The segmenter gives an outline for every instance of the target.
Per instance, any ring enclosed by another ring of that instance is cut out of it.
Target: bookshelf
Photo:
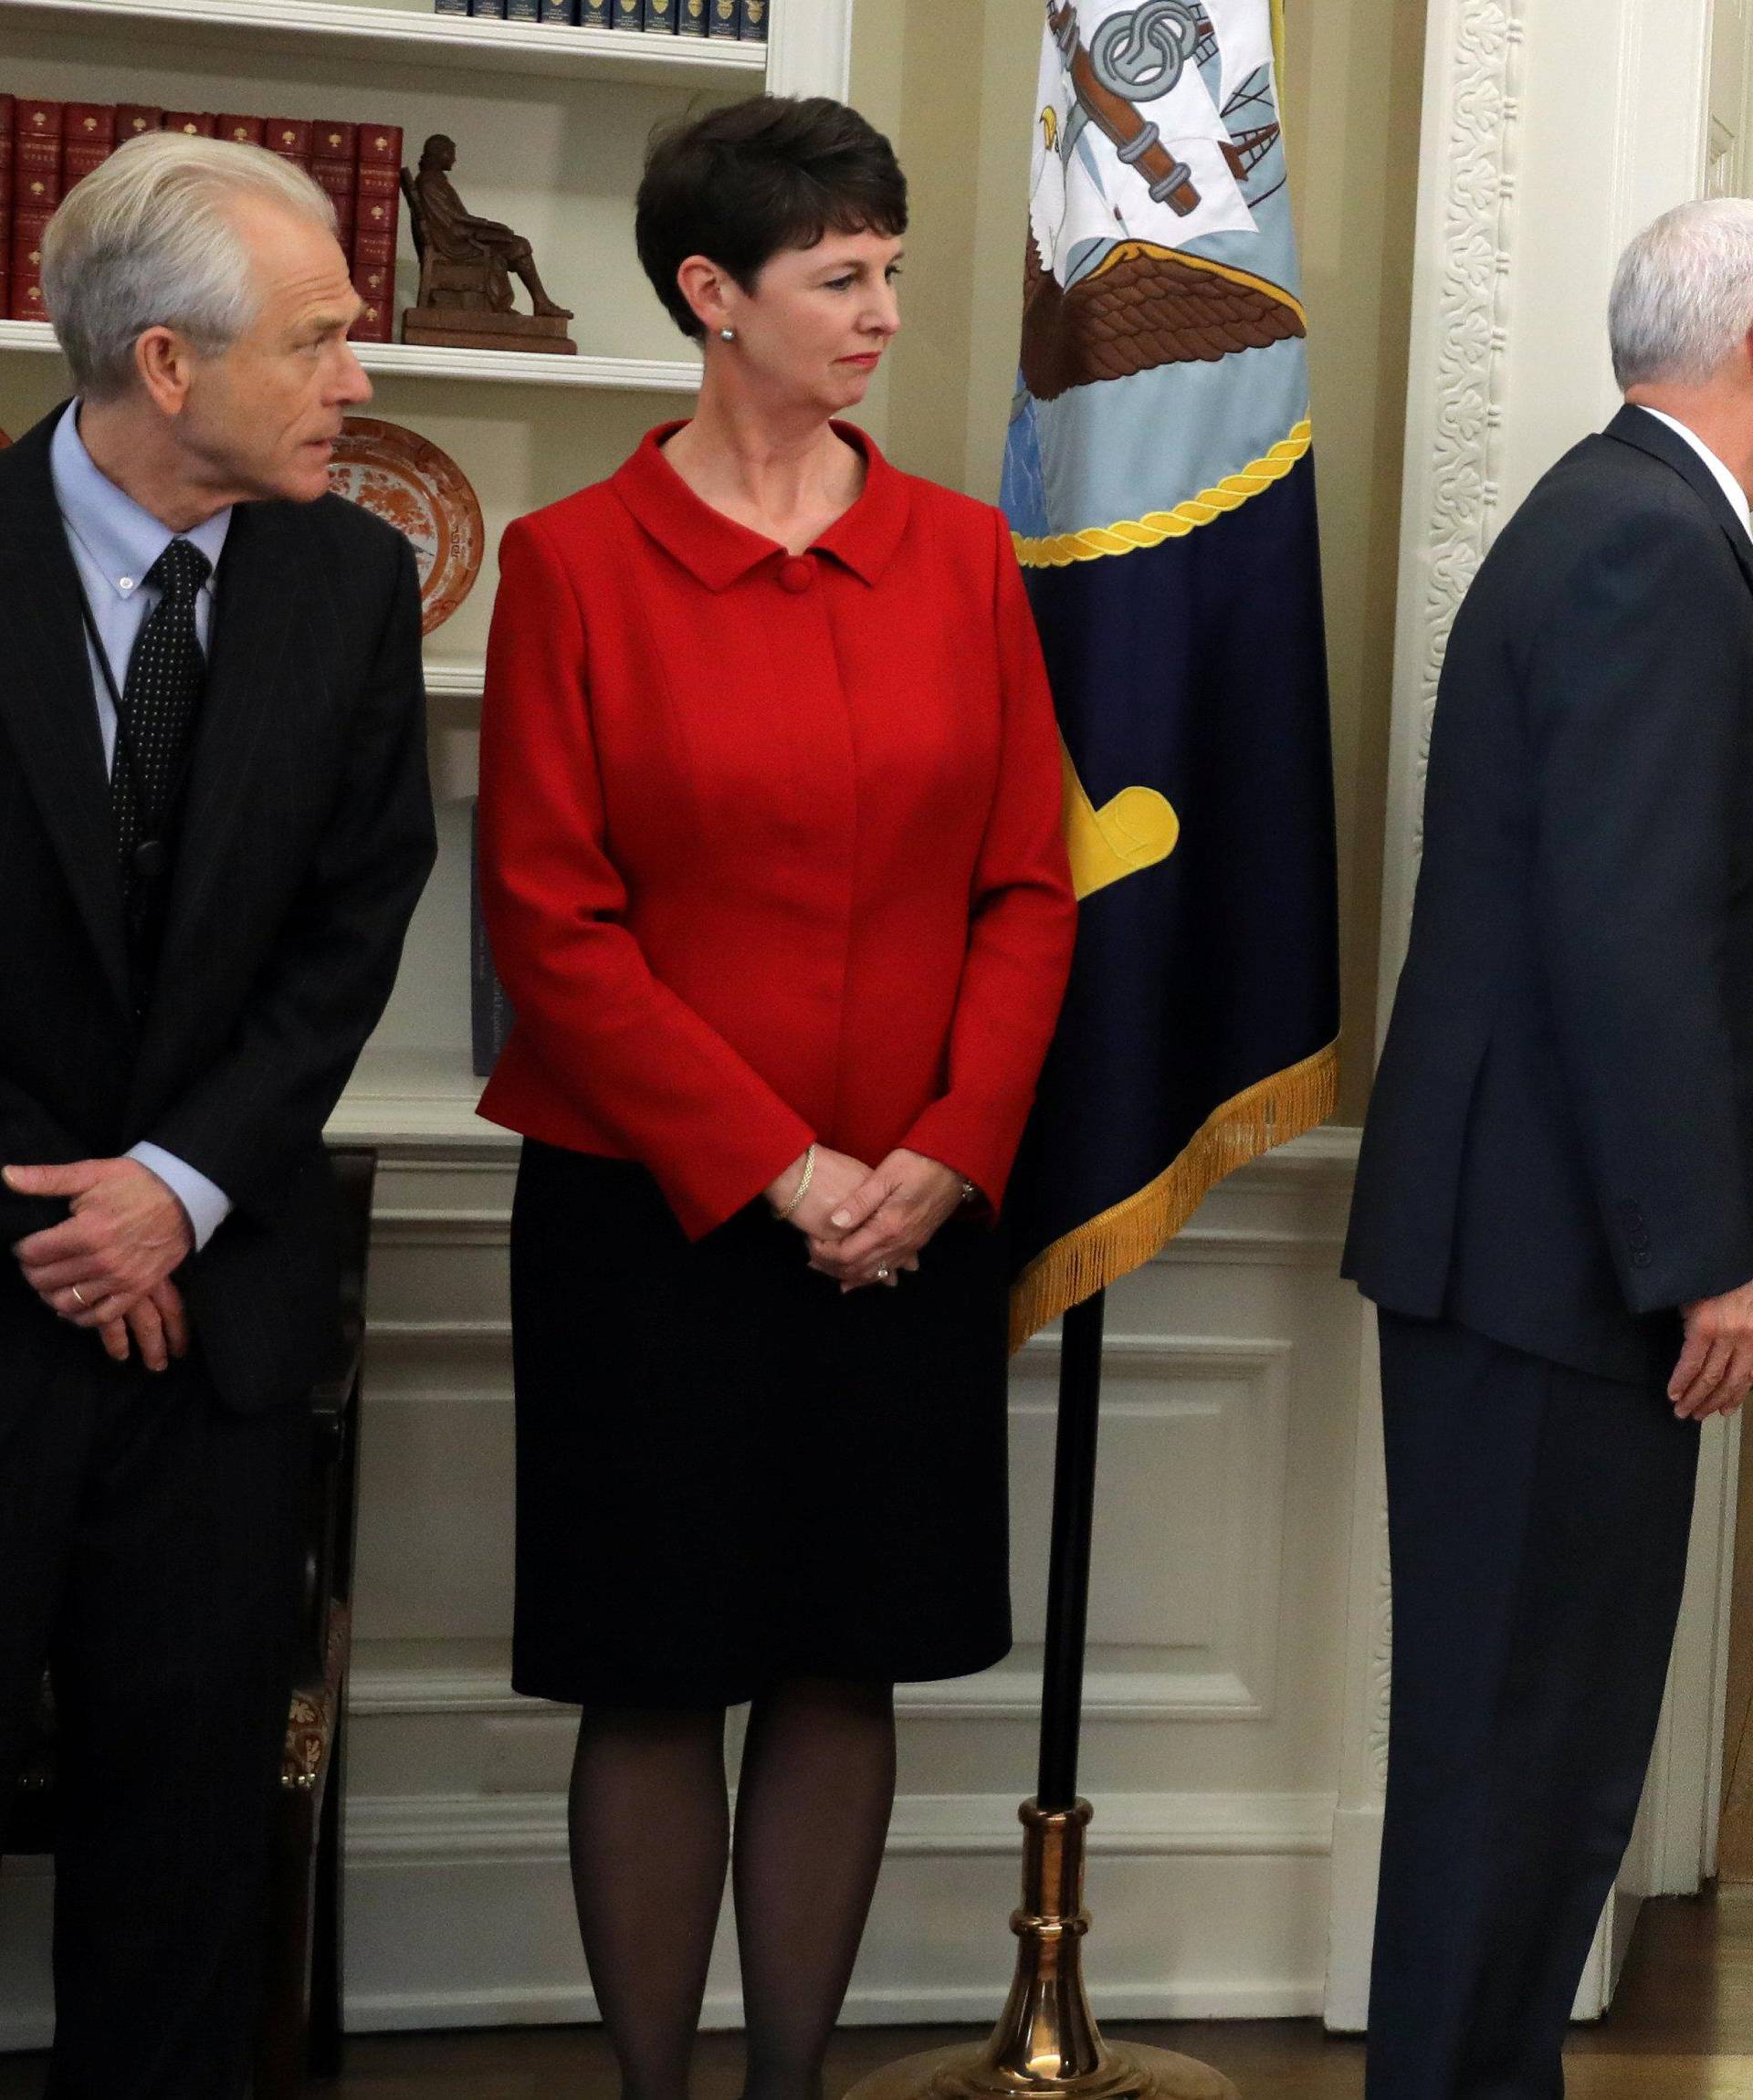
[[[509,520],[612,472],[655,421],[686,415],[699,364],[646,285],[632,244],[632,203],[646,142],[656,125],[755,91],[845,95],[853,0],[776,0],[765,47],[441,16],[407,0],[0,0],[0,89],[67,100],[120,101],[402,125],[410,163],[430,131],[457,140],[457,184],[472,210],[509,222],[531,239],[550,289],[576,312],[577,357],[360,344],[375,394],[368,412],[415,429],[456,458],[483,503],[488,556],[469,600],[427,643],[428,722],[441,857],[411,932],[396,993],[334,1120],[335,1132],[417,1155],[509,1143],[472,1115],[481,1083],[469,1071],[469,823],[485,649],[496,576],[493,551]],[[50,330],[42,323],[0,321],[0,425],[16,436],[67,395],[68,380]],[[414,303],[415,268],[404,221],[395,310]]]
[[[517,352],[457,351],[397,344],[360,343],[354,346],[362,366],[373,375],[457,382],[475,381],[530,386],[540,385],[614,389],[654,394],[693,394],[699,383],[698,359],[619,358],[606,355],[571,356]],[[30,321],[0,321],[0,350],[30,352],[58,358],[59,350],[48,323]]]
[[[678,37],[440,16],[413,5],[366,0],[0,0],[0,29],[52,20],[82,36],[119,29],[142,52],[165,45],[188,53],[205,47],[241,54],[303,53],[326,46],[344,48],[349,65],[414,66],[542,78],[654,82],[687,86],[728,81],[744,92],[757,91],[769,68],[768,49],[760,44],[711,43]]]

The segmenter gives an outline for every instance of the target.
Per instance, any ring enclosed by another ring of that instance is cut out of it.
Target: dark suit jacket
[[[1552,468],[1496,540],[1455,622],[1442,677],[1429,764],[1424,849],[1410,946],[1366,1128],[1345,1270],[1379,1304],[1410,1315],[1452,1318],[1499,1341],[1610,1377],[1665,1376],[1681,1339],[1676,1307],[1753,1279],[1753,548],[1706,465],[1672,430],[1630,407]]]
[[[42,1163],[114,1155],[148,1139],[184,1160],[228,1193],[236,1209],[179,1276],[210,1372],[226,1401],[246,1409],[304,1391],[332,1336],[336,1294],[331,1182],[320,1143],[323,1126],[391,991],[405,928],[436,850],[425,763],[418,583],[408,543],[380,521],[340,499],[239,506],[218,571],[214,634],[154,998],[141,1026],[131,1017],[105,771],[74,569],[49,478],[50,416],[0,457],[0,1162]],[[0,1368],[27,1366],[48,1314],[7,1259],[0,1259]],[[64,1217],[66,1204],[21,1199],[0,1187],[0,1244]]]

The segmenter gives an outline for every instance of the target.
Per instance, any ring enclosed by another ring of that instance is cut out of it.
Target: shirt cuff
[[[148,1141],[132,1146],[126,1156],[140,1162],[163,1180],[181,1202],[191,1223],[195,1252],[202,1251],[233,1207],[230,1198],[206,1177],[180,1159]]]

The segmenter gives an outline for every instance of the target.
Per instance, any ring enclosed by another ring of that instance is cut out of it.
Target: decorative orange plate
[[[484,559],[484,523],[478,499],[458,467],[444,451],[409,429],[373,417],[348,417],[329,467],[331,491],[367,509],[401,530],[415,547],[421,585],[424,632],[430,634],[458,609],[474,584]]]

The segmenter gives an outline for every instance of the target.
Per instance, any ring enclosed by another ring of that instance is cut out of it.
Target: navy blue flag
[[[1009,1199],[1021,1262],[1013,1308],[1015,1340],[1153,1256],[1226,1172],[1331,1115],[1337,1088],[1338,946],[1330,745],[1305,340],[1278,107],[1277,11],[1273,0],[1047,0],[1034,143],[1020,380],[1009,435],[1002,491],[1045,652],[1065,749],[1068,845],[1083,914],[1070,992]]]

